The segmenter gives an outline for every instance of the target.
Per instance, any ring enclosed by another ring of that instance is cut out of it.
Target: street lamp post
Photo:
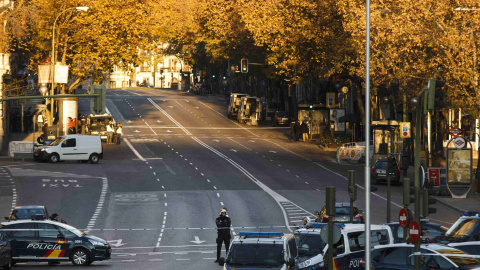
[[[75,9],[78,11],[86,11],[90,8],[89,7],[83,6],[79,7],[74,7],[68,8],[62,11],[56,18],[53,25],[52,34],[52,42],[51,63],[51,84],[50,97],[51,95],[50,102],[50,115],[48,120],[50,127],[53,123],[53,101],[52,96],[54,95],[55,75],[55,30],[56,24],[58,20],[62,14],[69,10]]]

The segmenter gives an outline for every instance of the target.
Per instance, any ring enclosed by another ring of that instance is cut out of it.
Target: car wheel
[[[49,161],[52,163],[57,163],[59,161],[59,157],[58,154],[51,154],[49,158]]]
[[[71,256],[71,262],[75,265],[77,265],[84,266],[89,264],[90,260],[89,256],[86,250],[82,248],[81,248],[74,250]]]
[[[12,260],[10,257],[6,265],[3,266],[3,269],[6,270],[10,270],[13,264]]]
[[[92,154],[89,159],[90,162],[94,164],[98,163],[99,161],[99,156],[96,154]]]

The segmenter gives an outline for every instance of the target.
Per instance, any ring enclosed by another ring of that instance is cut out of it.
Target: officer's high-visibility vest
[[[40,114],[39,116],[38,114],[37,121],[39,123],[43,123],[44,122],[43,117],[44,116]]]
[[[123,134],[122,131],[122,127],[118,127],[116,131],[117,134]]]
[[[114,131],[113,127],[109,124],[108,126],[107,124],[107,132],[114,132]]]

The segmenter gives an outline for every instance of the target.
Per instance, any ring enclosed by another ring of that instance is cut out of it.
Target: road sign
[[[434,188],[435,187],[439,187],[440,185],[440,168],[428,168],[428,178],[430,183],[433,183]]]
[[[408,231],[409,237],[411,242],[414,243],[418,242],[420,238],[420,234],[421,230],[420,226],[417,221],[412,221],[409,226]]]
[[[456,128],[451,128],[449,131],[450,135],[454,137],[460,136],[464,134],[464,131],[462,129]]]
[[[405,228],[408,226],[412,218],[412,212],[405,208],[402,208],[399,213],[399,223],[400,227]]]
[[[332,229],[333,227],[333,242],[334,244],[339,242],[341,238],[341,231],[337,224],[333,224]],[[325,242],[323,243],[328,243],[328,226],[323,226],[320,233],[321,239]]]
[[[327,102],[326,107],[329,108],[333,108],[335,104],[334,105],[335,101],[335,93],[333,92],[327,92]]]
[[[453,140],[453,144],[457,149],[461,149],[465,147],[466,146],[466,142],[465,138],[461,137],[457,137]]]
[[[410,138],[411,136],[411,129],[410,122],[400,122],[400,138]]]

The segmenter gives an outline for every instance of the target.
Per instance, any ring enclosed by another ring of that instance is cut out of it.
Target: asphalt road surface
[[[214,221],[222,207],[226,207],[234,227],[248,227],[243,229],[236,228],[231,231],[234,235],[240,231],[259,231],[256,226],[279,226],[260,230],[289,232],[294,229],[284,227],[301,223],[302,217],[309,216],[324,206],[326,186],[336,186],[336,201],[350,201],[347,192],[347,170],[356,170],[359,190],[356,206],[365,210],[364,189],[364,165],[336,164],[334,153],[322,151],[316,144],[288,141],[289,127],[273,127],[266,123],[255,126],[240,124],[226,117],[226,105],[224,99],[213,97],[202,97],[176,91],[152,89],[107,90],[107,108],[116,120],[124,125],[122,145],[104,145],[104,158],[98,165],[73,162],[61,162],[56,164],[28,162],[3,162],[0,168],[0,205],[6,217],[13,205],[37,204],[46,206],[50,213],[56,212],[70,224],[78,228],[89,229],[88,233],[105,239],[113,245],[112,260],[92,263],[90,269],[222,269],[213,263],[216,257]],[[380,185],[378,191],[371,194],[371,217],[373,223],[384,223],[386,219],[386,186]],[[438,214],[431,215],[431,220],[442,225],[449,226],[458,218],[459,214],[447,209],[440,209]],[[45,263],[18,263],[16,269],[71,269],[72,263],[50,266]],[[402,198],[402,186],[394,186],[392,194],[392,221],[397,220]]]

